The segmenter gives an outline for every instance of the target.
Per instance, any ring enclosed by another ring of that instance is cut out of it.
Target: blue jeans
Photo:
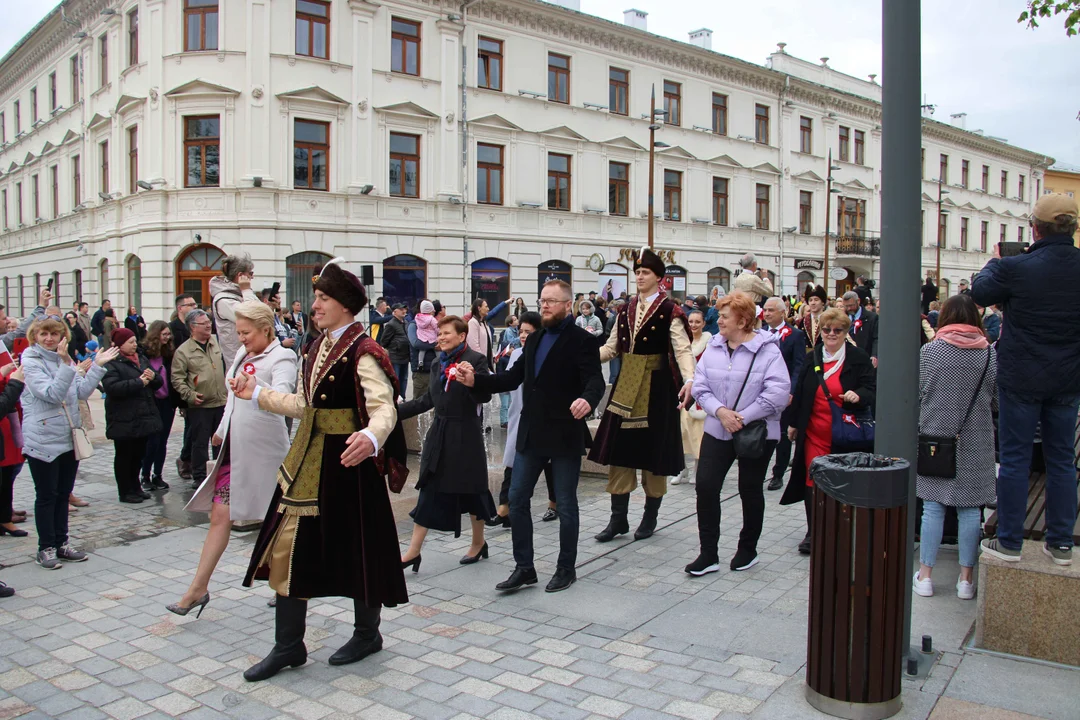
[[[1041,443],[1046,465],[1046,542],[1052,546],[1073,547],[1072,532],[1076,520],[1077,500],[1077,478],[1073,455],[1074,435],[1080,403],[1080,394],[1064,394],[1038,401],[1029,401],[1002,388],[999,392],[999,427],[1000,471],[997,483],[998,509],[998,540],[1005,548],[1019,550],[1022,546],[1030,472],[1036,426],[1041,422]]]
[[[621,372],[621,357],[614,357],[609,362],[609,383],[614,386]]]
[[[410,367],[408,363],[404,363],[400,364],[393,364],[392,366],[399,381],[399,393],[400,397],[405,398],[407,397],[406,392],[408,384]]]
[[[929,567],[934,567],[942,537],[947,506],[937,502],[924,500],[920,538],[920,562]],[[973,568],[977,559],[978,547],[981,536],[981,510],[977,507],[957,507],[958,523],[959,563],[962,567]]]
[[[508,423],[508,415],[511,398],[510,397],[510,393],[500,393],[500,422],[501,426],[506,426]]]
[[[573,570],[576,564],[579,529],[579,515],[577,491],[582,456],[547,456],[519,451],[515,455],[510,488],[509,500],[514,559],[518,568],[529,569],[534,568],[533,529],[531,511],[531,501],[536,483],[545,465],[550,462],[552,466],[557,510],[560,524],[560,549],[557,560],[557,567]]]

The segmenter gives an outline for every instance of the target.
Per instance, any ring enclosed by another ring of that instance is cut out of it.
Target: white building
[[[860,80],[777,50],[762,67],[710,51],[711,31],[697,30],[686,44],[647,33],[644,13],[629,11],[624,25],[533,0],[479,0],[463,5],[416,0],[73,0],[51,13],[0,61],[0,266],[5,304],[13,315],[28,311],[46,277],[56,278],[60,304],[109,298],[119,309],[134,302],[148,318],[166,317],[179,290],[194,293],[203,304],[223,253],[250,252],[262,283],[284,280],[288,299],[308,297],[311,275],[330,256],[343,256],[357,273],[372,265],[372,295],[439,298],[456,311],[479,292],[494,300],[514,293],[533,303],[540,280],[555,274],[583,292],[611,283],[616,295],[628,282],[629,255],[646,242],[650,88],[669,114],[656,139],[670,145],[656,155],[656,246],[668,258],[675,293],[703,294],[713,283],[728,285],[742,253],[752,249],[790,293],[822,275],[828,150],[834,154],[830,265],[847,269],[828,289],[840,291],[860,273],[876,277],[880,222],[881,88],[873,79]],[[990,243],[1020,235],[1049,159],[961,127],[925,120],[924,268],[934,269],[939,156],[948,156],[942,275],[952,284],[982,267]]]

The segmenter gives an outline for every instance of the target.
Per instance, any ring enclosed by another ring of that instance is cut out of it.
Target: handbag
[[[966,425],[985,379],[990,362],[991,352],[988,347],[987,359],[980,378],[963,419],[955,435],[949,436],[936,436],[920,432],[917,463],[917,471],[919,475],[952,479],[956,477],[957,461],[957,446],[960,433]]]
[[[61,404],[72,434],[72,443],[76,461],[81,461],[90,457],[94,454],[94,449],[85,430],[81,427],[75,427],[72,422],[65,403]]]
[[[852,411],[845,411],[841,403],[833,398],[828,388],[822,372],[815,372],[825,397],[829,404],[832,416],[831,431],[832,429],[831,446],[832,452],[871,452],[874,446],[876,423],[869,408]]]
[[[740,459],[758,459],[765,455],[767,439],[767,423],[765,419],[758,419],[747,424],[740,430],[733,433],[732,438],[736,457]],[[733,406],[736,411],[756,358],[756,353],[754,353],[738,395]]]

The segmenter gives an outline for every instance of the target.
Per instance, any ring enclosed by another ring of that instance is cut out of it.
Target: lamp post
[[[667,143],[656,143],[655,138],[655,132],[662,126],[655,121],[658,116],[666,118],[667,110],[656,110],[655,84],[652,88],[649,121],[649,129],[650,133],[649,140],[649,168],[648,191],[648,209],[647,218],[648,226],[647,235],[649,248],[654,250],[654,202],[655,164],[655,151],[657,147],[668,147]]]
[[[832,158],[832,154],[830,149],[828,156],[828,171],[826,181],[827,186],[826,203],[826,210],[824,245],[824,254],[823,273],[825,280],[823,287],[827,288],[829,280],[829,253],[830,231],[831,205],[831,195],[835,192],[840,192],[832,190],[832,184],[833,180],[832,173],[835,169],[840,171],[841,167],[833,165]]]
[[[935,299],[940,301],[941,274],[940,270],[941,262],[941,251],[943,239],[942,224],[942,219],[945,214],[942,207],[943,203],[943,196],[949,194],[949,191],[943,187],[943,181],[940,177],[938,180],[938,193],[937,204],[938,208],[937,225],[936,258],[935,276],[936,290],[936,294]]]

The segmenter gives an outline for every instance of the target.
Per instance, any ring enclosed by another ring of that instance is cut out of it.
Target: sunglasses
[[[831,335],[834,334],[838,335],[843,334],[846,332],[843,328],[837,328],[821,328],[820,331],[823,334],[827,334]]]

